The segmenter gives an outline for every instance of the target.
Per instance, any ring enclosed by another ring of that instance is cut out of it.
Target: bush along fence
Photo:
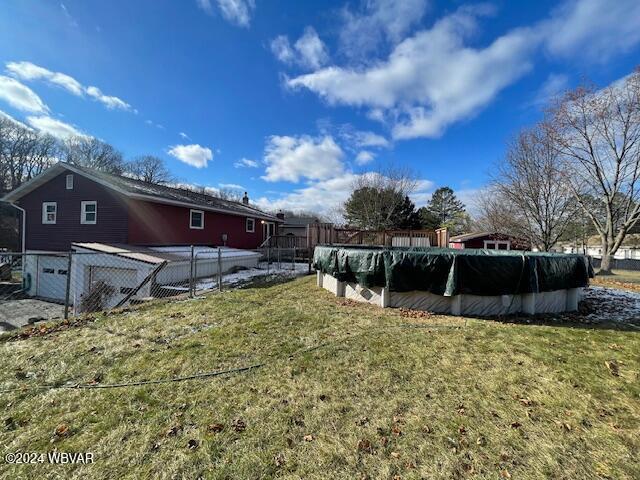
[[[295,249],[262,249],[258,251],[239,250],[228,248],[182,247],[165,247],[130,249],[101,246],[100,252],[88,245],[76,246],[71,252],[0,253],[0,326],[4,323],[13,324],[16,316],[26,317],[26,321],[59,317],[64,318],[84,313],[107,310],[140,303],[156,298],[193,296],[249,280],[253,277],[274,274],[302,273],[307,271],[307,263],[295,263],[297,256]]]

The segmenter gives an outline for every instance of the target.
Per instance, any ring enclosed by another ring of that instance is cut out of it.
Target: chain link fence
[[[14,329],[37,321],[67,318],[82,314],[140,304],[153,299],[194,297],[210,291],[233,288],[266,276],[293,276],[305,273],[309,270],[308,260],[299,255],[296,249],[275,249],[241,250],[229,248],[185,247],[125,248],[102,246],[100,251],[84,248],[75,248],[70,252],[36,252],[24,253],[0,252],[0,331]]]

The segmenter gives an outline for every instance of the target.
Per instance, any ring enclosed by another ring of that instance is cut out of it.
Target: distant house
[[[531,244],[526,240],[515,236],[494,232],[478,232],[454,236],[449,239],[449,244],[450,248],[461,249],[466,249],[470,248],[481,249],[510,250],[523,250],[521,251],[531,250]]]
[[[293,216],[282,213],[278,213],[277,217],[284,221],[279,227],[279,235],[285,235],[294,236],[306,239],[307,233],[307,225],[314,223],[319,223],[319,219],[317,217],[309,216]]]

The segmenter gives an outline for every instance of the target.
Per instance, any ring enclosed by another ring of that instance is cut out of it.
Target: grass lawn
[[[640,479],[640,331],[523,324],[416,314],[343,301],[316,287],[314,276],[286,283],[213,294],[205,298],[147,306],[139,310],[100,316],[84,325],[0,343],[0,384],[3,389],[19,389],[0,394],[3,421],[0,436],[3,452],[93,452],[96,462],[89,465],[0,465],[0,476],[7,478],[272,478],[481,478]],[[261,364],[250,370],[186,381],[102,389],[36,389],[38,385],[86,384],[101,385],[232,369]]]
[[[640,271],[624,270],[612,270],[613,275],[602,276],[598,276],[593,280],[596,284],[605,286],[622,287],[629,290],[640,291]]]

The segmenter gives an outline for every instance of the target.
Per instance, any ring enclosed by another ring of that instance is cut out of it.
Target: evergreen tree
[[[465,207],[463,203],[457,199],[453,191],[450,187],[441,187],[434,192],[431,199],[427,205],[427,209],[434,217],[438,219],[440,226],[453,222],[459,219],[461,214],[465,213]]]

